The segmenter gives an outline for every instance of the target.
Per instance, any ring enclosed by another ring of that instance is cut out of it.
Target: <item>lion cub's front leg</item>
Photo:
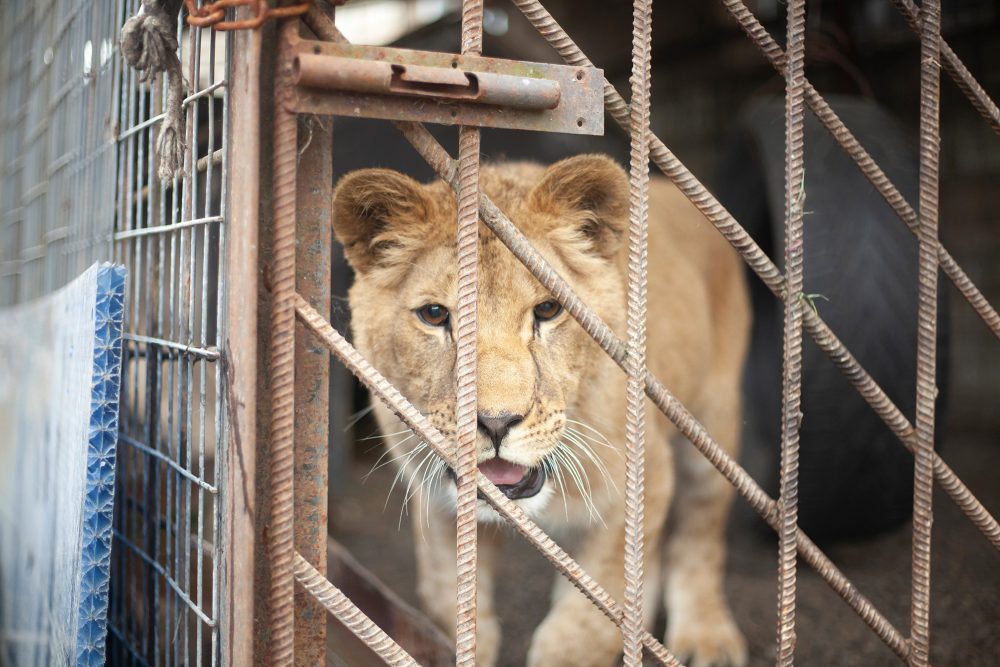
[[[455,636],[457,579],[456,558],[456,533],[455,518],[433,507],[427,508],[422,493],[415,494],[411,515],[417,560],[417,592],[426,613],[454,640]],[[478,532],[477,589],[477,637],[476,664],[480,667],[494,667],[499,653],[501,633],[493,602],[494,568],[495,555],[502,541],[500,533],[496,526],[480,525]]]

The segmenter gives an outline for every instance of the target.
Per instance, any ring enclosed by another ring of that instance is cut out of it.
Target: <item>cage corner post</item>
[[[327,575],[328,465],[330,377],[330,353],[299,321],[295,336],[295,417],[294,442],[295,550],[323,576]],[[297,177],[296,182],[296,218],[303,222],[296,227],[296,292],[326,319],[330,319],[332,258],[331,202],[333,182],[332,155],[332,117],[302,115],[298,117]],[[296,664],[323,665],[326,661],[326,633],[327,611],[315,597],[303,588],[297,586],[295,594],[295,648]]]
[[[270,218],[261,228],[264,270],[269,294],[261,294],[261,306],[266,310],[269,326],[259,328],[260,341],[269,344],[267,372],[260,377],[260,398],[267,396],[267,405],[258,404],[258,417],[268,412],[267,452],[258,452],[259,462],[267,461],[266,493],[269,507],[268,523],[258,522],[266,538],[267,574],[257,580],[267,583],[267,601],[259,594],[257,618],[267,618],[266,639],[259,643],[257,660],[275,664],[325,664],[327,619],[324,608],[303,589],[296,594],[293,563],[299,556],[324,576],[326,571],[328,453],[329,359],[327,351],[305,335],[296,335],[294,303],[297,294],[328,318],[330,303],[330,246],[329,203],[332,190],[331,132],[329,122],[298,115],[294,107],[295,90],[289,74],[301,23],[297,16],[278,22],[275,69],[262,77],[273,91],[273,127],[261,129],[261,135],[273,136],[271,159],[262,164],[272,170],[261,182],[271,181]],[[300,217],[309,224],[298,225]]]
[[[227,248],[226,267],[230,287],[225,300],[225,338],[222,342],[226,408],[222,474],[224,475],[222,510],[223,597],[220,606],[220,641],[221,665],[254,665],[257,646],[254,638],[258,607],[255,603],[256,585],[261,574],[255,551],[260,547],[256,474],[259,413],[257,409],[258,383],[258,338],[260,186],[261,169],[260,114],[262,34],[258,31],[234,31],[231,55],[231,95],[228,113],[232,136],[241,139],[229,141],[224,158],[231,171],[228,206],[230,213],[229,233],[232,239]]]

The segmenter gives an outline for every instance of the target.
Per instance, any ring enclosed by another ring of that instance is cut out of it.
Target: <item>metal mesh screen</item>
[[[115,152],[112,140],[116,122],[115,103],[120,65],[116,55],[119,15],[113,2],[56,0],[36,2],[26,1],[4,3],[0,10],[0,174],[0,305],[9,305],[34,298],[58,288],[95,261],[111,259],[111,235],[114,223]]]
[[[219,500],[220,478],[216,461],[224,436],[218,343],[221,337],[219,311],[224,282],[220,266],[224,251],[226,190],[224,157],[227,140],[229,38],[210,30],[181,25],[178,35],[187,93],[184,103],[187,145],[183,174],[168,182],[157,179],[155,146],[167,97],[165,77],[143,83],[130,68],[123,71],[118,111],[115,258],[130,267],[122,392],[122,417],[109,632],[109,658],[113,664],[217,664],[219,660]],[[119,24],[139,11],[139,1],[120,5]]]
[[[128,267],[120,447],[107,659],[114,664],[216,664],[218,653],[218,562],[216,556],[219,483],[214,459],[223,439],[217,344],[225,195],[223,156],[226,136],[228,39],[211,31],[185,28],[180,34],[188,90],[185,176],[163,183],[156,179],[154,147],[165,97],[163,80],[143,84],[120,60],[119,31],[125,19],[138,11],[141,3],[56,0],[48,2],[13,2],[0,5],[0,261],[0,306],[22,302],[52,292],[95,261],[113,259]]]

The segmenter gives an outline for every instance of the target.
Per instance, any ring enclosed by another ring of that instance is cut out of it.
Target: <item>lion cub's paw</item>
[[[687,623],[679,627],[668,629],[667,646],[687,667],[745,667],[748,659],[746,642],[733,620],[727,615],[713,623]]]

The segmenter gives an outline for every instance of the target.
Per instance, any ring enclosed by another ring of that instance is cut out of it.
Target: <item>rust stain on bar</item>
[[[305,333],[301,324],[297,324],[295,340],[294,414],[294,542],[296,551],[321,574],[326,574],[326,554],[328,471],[329,352]],[[298,176],[296,180],[296,217],[309,223],[296,226],[296,289],[318,311],[329,318],[331,269],[331,200],[333,179],[332,156],[332,123],[327,119],[299,117]],[[297,664],[324,664],[326,649],[326,612],[303,588],[295,590],[295,658]]]

